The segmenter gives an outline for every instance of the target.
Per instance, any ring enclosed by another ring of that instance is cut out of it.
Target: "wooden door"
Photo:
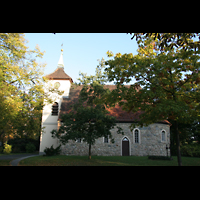
[[[129,141],[127,137],[124,137],[122,141],[122,156],[129,156],[130,155],[129,148]]]

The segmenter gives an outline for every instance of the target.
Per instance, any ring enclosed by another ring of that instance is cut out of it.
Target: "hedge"
[[[196,157],[200,157],[200,145],[198,144],[192,144],[190,145],[185,145],[181,147],[181,155],[183,156]]]

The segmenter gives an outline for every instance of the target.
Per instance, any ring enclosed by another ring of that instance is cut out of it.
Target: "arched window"
[[[75,141],[78,143],[82,143],[82,139],[80,138],[79,138]]]
[[[133,143],[140,143],[140,130],[137,128],[133,130]]]
[[[163,130],[161,132],[161,141],[164,142],[166,141],[166,132],[167,131]]]
[[[104,143],[109,143],[109,136],[105,137],[103,137]]]
[[[54,116],[58,116],[58,103],[56,101],[52,106],[52,115]]]

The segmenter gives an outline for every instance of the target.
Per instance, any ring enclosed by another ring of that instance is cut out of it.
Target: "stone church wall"
[[[135,156],[141,156],[154,155],[165,156],[167,155],[166,150],[166,143],[169,147],[170,139],[170,127],[168,124],[164,124],[158,123],[152,124],[146,127],[138,128],[140,133],[140,143],[135,143],[133,131],[131,132],[129,127],[132,123],[118,123],[117,125],[121,127],[124,131],[124,135],[117,134],[117,130],[115,127],[112,131],[112,134],[115,141],[114,143],[109,142],[105,144],[103,138],[96,139],[95,145],[92,145],[92,155],[111,156],[122,156],[122,139],[125,137],[129,138],[130,155]],[[66,155],[88,155],[88,151],[89,145],[83,142],[79,143],[74,141],[70,141],[65,145],[61,145],[61,154]],[[161,142],[162,132],[163,129],[166,133],[166,140]]]

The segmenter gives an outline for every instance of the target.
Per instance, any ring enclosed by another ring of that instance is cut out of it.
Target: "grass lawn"
[[[176,166],[178,165],[177,161],[177,157],[173,156],[173,160],[172,161],[166,160],[151,160],[146,156],[142,157],[134,156],[125,157],[119,156],[92,156],[91,160],[88,159],[88,156],[71,156],[59,155],[57,156],[53,156],[49,157],[43,156],[31,157],[20,161],[20,165],[23,166]],[[182,157],[182,162],[183,166],[200,166],[200,158],[188,157]]]
[[[23,152],[21,153],[11,153],[7,154],[3,153],[0,153],[0,156],[13,155],[17,155],[30,154],[30,153]],[[33,154],[38,154],[39,152],[40,151],[37,151],[33,152]]]
[[[10,163],[13,159],[7,160],[1,160],[0,158],[0,166],[11,166]],[[17,154],[24,155],[22,154],[26,155],[28,153],[14,153],[6,154],[0,153],[0,156],[13,155],[19,155]],[[39,152],[34,152],[37,153]],[[16,157],[16,159],[17,159],[17,158]]]
[[[11,166],[10,163],[11,160],[0,160],[0,166]]]

